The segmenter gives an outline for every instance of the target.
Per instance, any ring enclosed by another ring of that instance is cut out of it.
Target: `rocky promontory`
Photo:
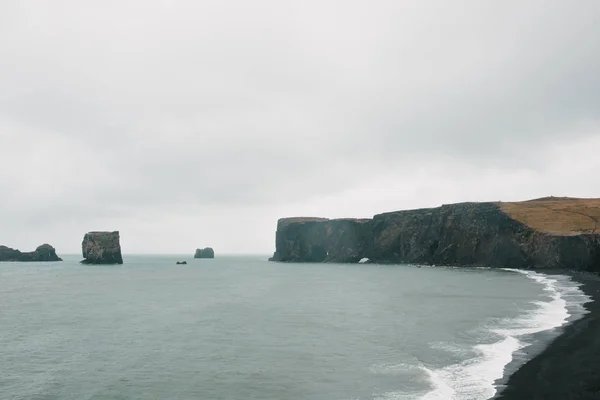
[[[90,232],[85,234],[82,244],[82,252],[84,259],[80,263],[89,264],[122,264],[123,262],[120,244],[120,235],[118,231],[112,232]]]
[[[367,253],[370,246],[371,238],[370,219],[336,219],[332,220],[321,218],[287,218],[279,220],[276,235],[276,251],[271,261],[301,262],[359,262]]]
[[[370,219],[287,218],[279,220],[276,235],[276,251],[271,260],[289,262],[357,262],[364,259],[379,263],[409,263],[466,266],[482,266],[524,268],[562,268],[590,271],[600,271],[600,199],[584,199],[548,197],[524,202],[514,202],[463,203],[446,205],[436,208],[400,211],[377,215]]]
[[[195,258],[214,258],[214,251],[212,248],[208,247],[207,247],[203,249],[196,249],[196,251],[194,257]]]
[[[4,246],[0,246],[0,261],[27,262],[47,262],[62,261],[62,259],[57,256],[55,248],[48,244],[44,244],[37,247],[35,251],[29,252],[24,252]]]

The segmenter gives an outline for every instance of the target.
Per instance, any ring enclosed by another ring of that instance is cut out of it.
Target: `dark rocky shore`
[[[573,278],[583,284],[582,290],[594,300],[586,304],[589,314],[567,326],[561,336],[557,337],[542,353],[525,364],[509,378],[506,387],[496,398],[503,400],[600,400],[600,279],[597,275],[584,273],[572,273]]]

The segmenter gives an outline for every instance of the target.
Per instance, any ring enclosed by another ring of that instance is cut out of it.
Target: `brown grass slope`
[[[560,197],[547,197],[543,198],[520,202],[503,202],[497,203],[501,210],[512,218],[540,232],[558,236],[574,236],[584,234],[600,234],[600,199],[591,199]]]

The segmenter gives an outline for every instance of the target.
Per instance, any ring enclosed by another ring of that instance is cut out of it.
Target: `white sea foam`
[[[503,377],[505,367],[512,361],[515,352],[531,344],[524,341],[524,336],[556,328],[566,324],[574,313],[582,315],[586,312],[583,304],[592,300],[579,289],[579,285],[566,276],[549,276],[530,271],[506,269],[523,274],[544,286],[544,291],[548,293],[550,300],[533,302],[538,307],[517,319],[503,320],[500,326],[489,327],[490,331],[498,335],[501,339],[494,343],[476,345],[474,349],[478,356],[444,368],[432,369],[424,365],[417,367],[427,374],[432,390],[424,394],[406,398],[401,392],[383,394],[380,399],[400,399],[409,398],[423,400],[484,400],[492,398],[497,392],[494,382]],[[434,346],[440,347],[439,343]]]
[[[442,369],[435,370],[422,366],[423,371],[427,374],[434,389],[420,398],[423,400],[480,400],[487,399],[495,395],[496,391],[493,383],[503,376],[504,367],[512,361],[512,354],[525,345],[513,336],[508,336],[495,343],[475,346],[475,350],[481,355],[477,357]]]

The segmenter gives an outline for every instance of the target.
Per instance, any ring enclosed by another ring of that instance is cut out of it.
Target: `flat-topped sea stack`
[[[195,258],[214,258],[214,251],[212,248],[208,247],[207,247],[203,249],[196,249],[196,251],[194,257]]]
[[[365,258],[377,263],[405,263],[468,266],[483,266],[533,269],[558,268],[600,272],[600,199],[588,199],[548,197],[524,202],[504,202],[462,203],[446,205],[436,208],[400,211],[377,215],[371,219],[286,218],[279,220],[276,235],[276,251],[271,260],[289,262],[357,262]]]
[[[85,234],[82,244],[82,251],[84,259],[80,263],[89,264],[122,264],[123,262],[120,244],[120,236],[118,231],[112,232],[90,232]]]
[[[27,262],[49,262],[62,261],[62,259],[57,256],[55,248],[48,244],[44,244],[37,247],[35,251],[29,252],[24,252],[4,246],[0,246],[0,261]]]

